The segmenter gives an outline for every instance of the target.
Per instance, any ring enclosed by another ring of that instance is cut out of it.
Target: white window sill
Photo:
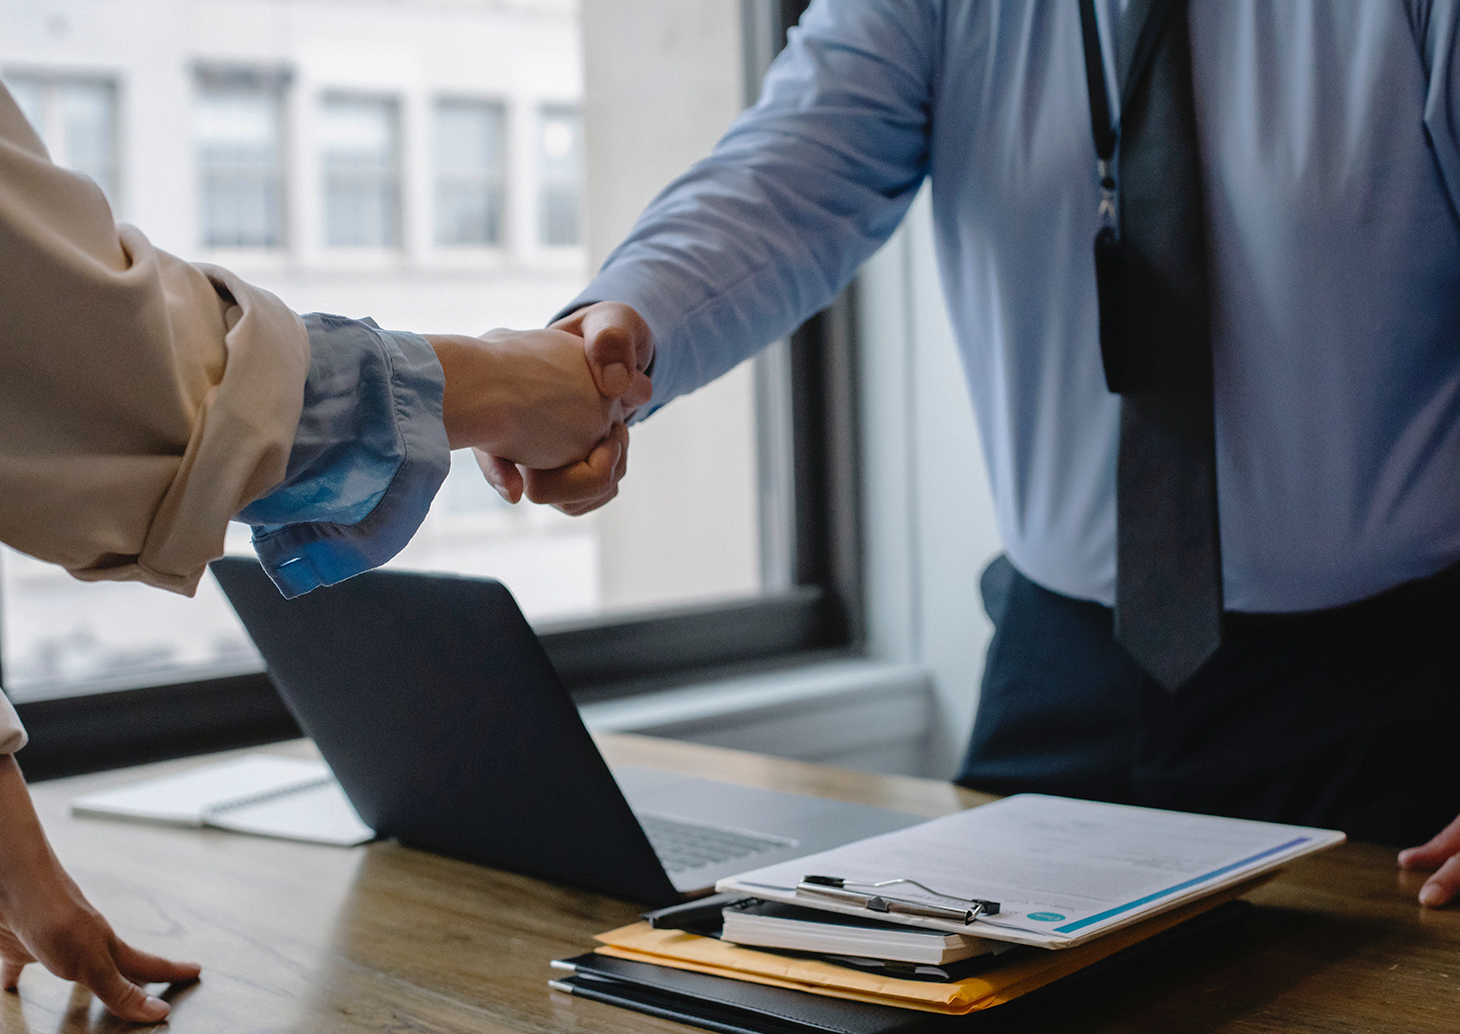
[[[860,659],[822,663],[763,675],[715,681],[631,698],[586,705],[581,710],[585,722],[594,732],[632,732],[873,771],[920,775],[928,772],[934,697],[930,673],[920,666]]]

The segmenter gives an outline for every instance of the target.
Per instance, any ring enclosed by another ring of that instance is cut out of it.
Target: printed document
[[[1293,860],[1343,842],[1342,832],[1028,794],[1012,797],[881,836],[721,880],[716,889],[854,915],[873,915],[858,905],[798,894],[795,888],[808,874],[843,878],[848,890],[936,906],[955,906],[971,898],[999,902],[999,912],[965,925],[959,920],[876,912],[880,920],[1051,948],[1070,947],[1277,868]],[[894,879],[914,880],[932,889],[931,894],[905,882],[873,889],[871,884]]]

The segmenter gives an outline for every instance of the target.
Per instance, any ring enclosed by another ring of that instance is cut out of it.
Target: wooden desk
[[[548,990],[548,960],[588,950],[593,934],[633,920],[636,906],[383,843],[356,849],[317,847],[209,831],[172,830],[69,817],[66,804],[72,795],[197,763],[172,762],[135,770],[40,784],[34,795],[59,854],[92,900],[126,938],[142,948],[203,963],[203,981],[176,994],[171,1030],[193,1032],[595,1032],[687,1031],[685,1027]],[[1299,864],[1252,897],[1262,906],[1236,934],[1091,1001],[1026,1010],[1017,1029],[1032,1032],[1460,1032],[1460,910],[1422,911],[1414,902],[1420,879],[1396,872],[1391,850],[1350,845]],[[601,741],[611,762],[653,765],[747,784],[803,791],[937,816],[984,799],[940,782],[870,775],[646,738],[613,735]],[[0,995],[0,1033],[27,1034],[120,1029],[88,995],[32,965],[22,979],[20,996]],[[271,748],[299,754],[307,743]]]

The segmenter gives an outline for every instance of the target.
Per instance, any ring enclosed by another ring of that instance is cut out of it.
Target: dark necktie
[[[1185,0],[1131,0],[1119,33],[1121,104],[1115,164],[1100,170],[1115,207],[1096,241],[1102,355],[1109,389],[1122,395],[1117,478],[1117,533],[1116,638],[1141,667],[1170,691],[1180,686],[1217,650],[1221,637],[1222,586],[1217,514],[1210,330],[1204,230],[1186,5]],[[1098,110],[1105,107],[1104,75],[1089,75],[1097,148],[1104,150]],[[1093,0],[1081,0],[1089,72],[1094,28]]]

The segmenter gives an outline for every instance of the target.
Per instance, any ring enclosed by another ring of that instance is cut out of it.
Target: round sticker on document
[[[1035,921],[1048,922],[1060,921],[1066,918],[1064,915],[1052,912],[1037,912],[1028,914],[1027,918]]]

